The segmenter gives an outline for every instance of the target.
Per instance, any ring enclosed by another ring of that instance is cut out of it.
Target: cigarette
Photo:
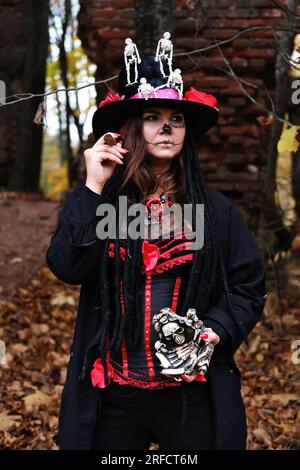
[[[108,133],[104,135],[104,143],[108,145],[112,146],[116,145],[117,141],[115,137],[112,134]]]

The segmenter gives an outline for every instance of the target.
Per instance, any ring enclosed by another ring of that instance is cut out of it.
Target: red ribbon
[[[204,373],[202,374],[200,373],[193,378],[193,376],[186,375],[182,375],[182,378],[187,382],[197,381],[198,382],[205,382],[207,381],[204,375]]]
[[[195,377],[195,381],[200,382],[205,382],[207,381],[204,375],[205,374],[199,374]]]
[[[99,358],[95,361],[93,370],[91,371],[91,375],[92,383],[94,387],[105,388],[107,384],[106,385],[105,380],[104,367],[102,363],[101,358]],[[108,384],[109,384],[114,375],[114,370],[110,363],[106,362],[107,369],[108,375]]]
[[[107,104],[115,101],[119,101],[124,99],[125,97],[125,95],[120,96],[118,93],[114,93],[110,92],[111,93],[108,93],[104,100],[101,101],[99,105],[99,108],[106,105]]]
[[[158,261],[160,255],[160,251],[158,247],[154,244],[150,244],[149,242],[145,241],[144,241],[142,245],[142,247],[143,261],[146,268],[146,271],[151,270],[155,267]]]
[[[218,110],[217,106],[217,102],[216,98],[212,95],[199,91],[192,87],[190,87],[190,91],[189,89],[185,94],[183,98],[183,100],[196,102],[204,104],[212,107]]]

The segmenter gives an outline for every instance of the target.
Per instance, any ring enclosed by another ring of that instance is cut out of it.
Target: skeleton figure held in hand
[[[211,343],[205,342],[201,339],[200,335],[212,330],[209,328],[205,328],[202,321],[198,319],[195,309],[190,308],[185,317],[180,316],[173,312],[172,309],[167,307],[160,310],[160,313],[154,315],[153,320],[154,327],[159,336],[159,340],[155,342],[156,355],[160,360],[162,368],[162,374],[173,378],[178,381],[186,380],[191,382],[198,375],[204,375],[208,368],[214,347]]]

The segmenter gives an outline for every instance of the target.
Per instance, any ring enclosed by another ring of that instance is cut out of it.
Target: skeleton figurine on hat
[[[138,75],[137,64],[141,62],[140,56],[136,45],[132,40],[131,38],[127,38],[125,41],[126,47],[125,45],[124,52],[124,58],[127,74],[127,79],[128,85],[133,84],[137,82]],[[131,82],[130,74],[131,70],[130,69],[132,64],[134,64],[134,80],[135,81]]]
[[[181,99],[182,99],[183,91],[183,82],[181,74],[181,70],[177,68],[178,69],[176,69],[170,73],[168,80],[167,85],[177,90]]]
[[[170,37],[170,33],[166,32],[157,44],[156,56],[148,56],[141,59],[136,45],[129,37],[125,41],[124,56],[125,66],[119,74],[119,80],[118,93],[109,93],[105,99],[101,101],[98,109],[93,116],[93,131],[96,139],[107,132],[119,132],[122,125],[127,118],[142,112],[146,104],[155,107],[175,108],[183,112],[195,135],[201,135],[217,123],[218,116],[217,99],[213,96],[192,88],[183,95],[183,83],[180,69],[173,66],[172,60],[173,54],[173,47]],[[130,75],[134,66],[134,78]]]
[[[157,97],[155,88],[153,88],[151,84],[147,83],[147,79],[144,77],[143,76],[140,80],[140,85],[138,88],[138,92],[141,98],[148,100],[149,96],[154,95],[152,96]]]
[[[170,36],[171,36],[169,32],[165,32],[163,36],[164,37],[160,39],[158,43],[156,52],[155,61],[159,61],[160,65],[160,70],[163,77],[166,77],[164,70],[164,65],[162,59],[166,59],[169,67],[169,74],[171,74],[172,70],[173,47],[173,45],[171,39],[170,41]]]

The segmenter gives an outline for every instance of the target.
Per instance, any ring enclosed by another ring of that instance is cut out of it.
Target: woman
[[[254,242],[237,209],[220,193],[207,189],[203,180],[195,147],[195,139],[216,123],[218,115],[215,97],[191,90],[182,97],[179,82],[171,79],[170,60],[147,57],[137,64],[138,78],[133,84],[129,63],[119,76],[119,94],[110,94],[100,105],[93,118],[94,146],[85,152],[87,176],[85,184],[79,185],[66,204],[47,253],[47,263],[54,274],[65,282],[82,285],[79,309],[60,413],[60,426],[57,442],[61,449],[148,449],[151,441],[158,442],[160,449],[244,449],[246,445],[246,424],[244,408],[240,393],[240,375],[233,359],[234,353],[253,328],[261,316],[265,300],[263,263]],[[179,361],[179,348],[172,349],[171,354],[162,348],[162,339],[187,344],[184,324],[193,307],[206,328],[199,337],[199,344],[213,345],[214,349],[207,372],[199,371],[178,374],[166,364],[173,353]],[[118,227],[115,236],[105,238],[100,235],[98,205],[111,204],[120,213],[120,195],[125,196],[128,206],[143,202],[147,209],[143,237],[122,239]],[[171,236],[166,237],[161,225],[162,218],[174,204],[204,204],[204,246],[194,251],[186,232],[195,228],[195,219],[181,231],[174,214]],[[171,308],[171,315],[179,315],[179,323],[170,322],[164,337],[156,315],[165,308]],[[151,237],[151,226],[157,227],[156,237]]]

